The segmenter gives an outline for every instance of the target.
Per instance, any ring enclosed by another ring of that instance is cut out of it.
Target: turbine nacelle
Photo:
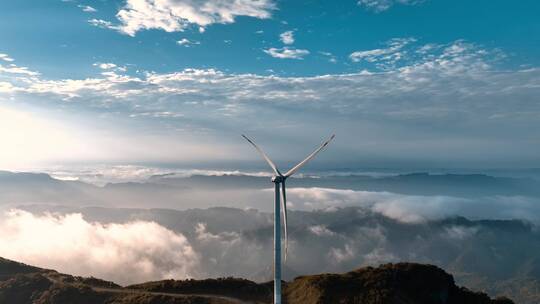
[[[274,183],[278,183],[278,184],[283,182],[285,181],[287,177],[279,175],[274,175],[271,180]]]

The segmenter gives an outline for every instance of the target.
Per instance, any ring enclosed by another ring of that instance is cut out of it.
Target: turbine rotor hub
[[[280,183],[284,181],[285,179],[285,177],[276,175],[277,176],[273,176],[272,178],[272,182],[275,183]]]

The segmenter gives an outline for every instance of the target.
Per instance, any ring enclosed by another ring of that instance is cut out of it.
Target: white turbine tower
[[[286,189],[285,183],[286,179],[294,174],[303,166],[317,155],[322,149],[326,147],[335,136],[334,134],[318,148],[306,158],[284,174],[281,173],[269,157],[265,154],[263,150],[247,137],[242,135],[261,155],[271,167],[275,174],[272,178],[275,187],[274,214],[274,304],[281,304],[281,229],[280,208],[283,208],[285,240],[285,262],[287,257],[288,245],[287,220]],[[280,206],[280,190],[282,191],[283,199]]]

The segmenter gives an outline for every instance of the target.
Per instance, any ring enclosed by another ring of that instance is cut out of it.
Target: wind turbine
[[[242,135],[261,155],[270,166],[275,174],[271,180],[274,184],[275,195],[274,204],[274,304],[281,304],[281,227],[280,210],[282,207],[284,221],[285,243],[285,262],[287,257],[288,245],[287,218],[286,191],[285,181],[309,161],[315,157],[322,149],[326,147],[335,136],[333,135],[312,153],[299,163],[284,174],[281,173],[276,166],[263,150],[257,146],[254,142],[244,135]],[[280,190],[282,191],[283,199],[280,206]]]

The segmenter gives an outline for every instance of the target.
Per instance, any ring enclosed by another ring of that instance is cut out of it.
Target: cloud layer
[[[180,133],[196,135],[198,141],[205,137],[209,143],[218,138],[237,138],[236,134],[247,131],[265,135],[275,142],[289,142],[302,134],[305,143],[318,142],[329,126],[342,138],[347,138],[341,146],[351,160],[353,154],[397,159],[417,157],[419,161],[453,160],[459,162],[464,160],[477,164],[488,161],[492,165],[519,159],[528,163],[539,158],[535,153],[540,147],[534,135],[539,129],[540,105],[535,101],[540,89],[540,71],[536,68],[506,70],[498,66],[504,55],[496,50],[490,50],[462,41],[445,44],[420,44],[412,38],[391,39],[382,48],[355,51],[350,54],[351,64],[358,65],[359,71],[354,73],[301,77],[267,76],[251,74],[232,74],[214,69],[189,69],[168,73],[162,73],[114,69],[103,70],[99,76],[82,79],[48,79],[26,68],[0,63],[0,93],[6,100],[11,98],[41,106],[62,106],[63,110],[96,115],[119,126],[123,122],[137,126],[137,133],[122,138],[137,137],[142,132],[181,137]],[[301,53],[296,49],[285,47],[281,49],[267,49],[266,53],[279,58],[302,58],[307,52]],[[266,131],[278,125],[283,135],[276,136]],[[226,157],[239,157],[235,150]],[[231,139],[226,145],[241,142]],[[294,114],[303,112],[301,120]],[[184,138],[184,147],[190,140]]]
[[[388,192],[377,192],[348,190],[325,188],[292,188],[287,191],[292,207],[301,210],[333,210],[340,208],[353,206],[367,209],[373,212],[403,223],[423,223],[429,221],[440,220],[448,217],[463,216],[474,219],[520,219],[540,223],[540,209],[536,198],[519,196],[497,196],[474,199],[446,196],[426,196],[397,194]]]
[[[169,178],[187,178],[195,175],[206,176],[225,176],[229,175],[238,176],[271,177],[272,173],[264,171],[217,170],[193,169],[179,169],[163,168],[129,165],[116,165],[112,166],[103,165],[95,167],[60,167],[45,170],[54,178],[61,180],[78,180],[97,185],[104,185],[108,183],[113,183],[136,182],[141,183],[148,182],[151,177],[156,176],[163,176]]]

